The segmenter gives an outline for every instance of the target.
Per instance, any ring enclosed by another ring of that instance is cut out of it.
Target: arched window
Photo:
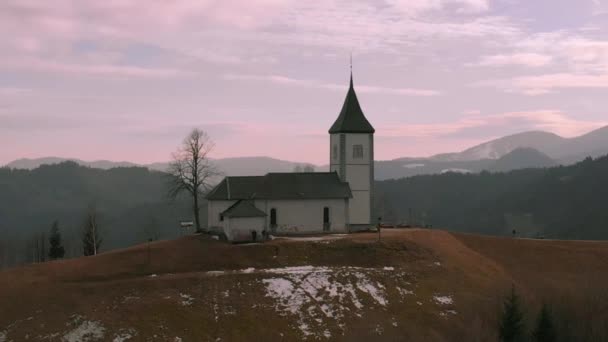
[[[270,223],[271,227],[275,227],[277,224],[277,212],[276,208],[272,208],[270,211]]]

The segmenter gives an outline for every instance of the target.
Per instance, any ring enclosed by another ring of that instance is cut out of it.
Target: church
[[[268,234],[286,235],[297,234],[345,233],[369,229],[373,224],[371,216],[374,174],[374,136],[375,130],[363,113],[355,92],[351,70],[349,88],[341,110],[336,120],[329,130],[329,158],[330,172],[294,173],[269,173],[263,176],[225,177],[206,197],[208,201],[208,227],[211,232],[224,233],[229,241],[240,241],[257,240]]]

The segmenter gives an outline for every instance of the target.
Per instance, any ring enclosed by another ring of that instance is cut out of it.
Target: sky
[[[47,0],[4,0],[0,2],[0,166],[18,158],[55,156],[95,160],[125,160],[140,163],[167,161],[189,131],[196,127],[205,130],[217,145],[211,157],[264,156],[323,165],[329,159],[328,130],[341,109],[349,79],[349,60],[352,52],[355,89],[366,116],[376,129],[375,154],[377,159],[422,156],[459,151],[490,139],[529,130],[546,130],[569,138],[608,125],[608,0],[194,0]]]

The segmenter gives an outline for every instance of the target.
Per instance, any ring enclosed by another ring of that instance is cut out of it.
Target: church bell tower
[[[329,130],[330,138],[330,171],[337,172],[341,179],[349,183],[353,197],[349,202],[349,223],[351,231],[367,229],[373,224],[371,214],[373,201],[372,200],[374,177],[374,136],[375,130],[366,118],[360,106],[354,89],[351,63],[350,85],[340,114]]]

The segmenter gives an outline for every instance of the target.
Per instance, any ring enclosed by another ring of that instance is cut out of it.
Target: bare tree
[[[215,145],[208,135],[203,131],[199,129],[194,129],[184,140],[179,148],[172,156],[172,161],[169,166],[168,172],[170,176],[169,198],[175,199],[180,193],[185,192],[189,194],[192,198],[193,203],[192,207],[194,216],[196,232],[201,232],[199,200],[199,196],[211,189],[213,178],[221,174],[211,162],[208,157]]]
[[[89,256],[98,254],[102,241],[100,231],[96,206],[92,203],[87,210],[83,228],[83,235],[82,239],[83,245],[83,253],[85,256]]]

